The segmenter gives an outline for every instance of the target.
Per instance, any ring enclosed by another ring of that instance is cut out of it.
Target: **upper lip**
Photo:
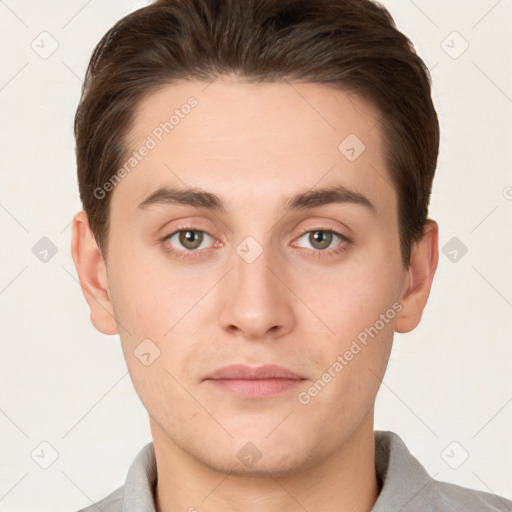
[[[214,380],[227,379],[242,379],[247,380],[274,379],[304,380],[304,378],[288,369],[274,364],[268,364],[256,367],[252,367],[240,364],[233,364],[218,369],[206,377],[205,380],[210,379]]]

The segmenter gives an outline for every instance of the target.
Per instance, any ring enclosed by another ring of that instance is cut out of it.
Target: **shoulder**
[[[440,510],[491,512],[512,512],[512,501],[502,497],[489,493],[475,490],[453,484],[439,481],[435,481],[434,505],[445,507]]]
[[[494,494],[475,490],[437,480],[430,476],[425,469],[409,450],[398,435],[389,431],[375,431],[376,449],[376,466],[377,474],[383,485],[378,499],[372,512],[389,512],[389,510],[398,510],[406,512],[512,512],[512,501]]]
[[[122,512],[123,503],[124,499],[124,486],[117,489],[102,500],[78,511],[76,512],[98,512],[99,509],[103,512]]]
[[[99,502],[93,503],[87,507],[80,510],[77,512],[122,512],[127,509],[134,510],[141,510],[154,512],[154,502],[153,489],[157,479],[157,472],[156,461],[153,443],[149,442],[139,451],[128,470],[125,483]]]

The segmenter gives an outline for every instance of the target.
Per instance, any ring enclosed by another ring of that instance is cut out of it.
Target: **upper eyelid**
[[[183,228],[176,229],[168,234],[164,235],[159,241],[164,242],[168,240],[175,235],[181,232],[187,231],[191,231],[204,233],[208,236],[213,240],[216,240],[216,237],[214,236],[206,230],[202,229],[198,229],[190,227],[181,227]]]
[[[329,233],[329,232],[332,233],[340,239],[340,244],[346,243],[350,243],[351,242],[351,238],[333,229],[314,228],[313,229],[309,228],[299,234],[299,236],[294,239],[294,240],[302,238],[305,234],[317,231],[321,231]],[[321,252],[329,252],[326,250],[324,251],[318,251]]]
[[[302,229],[298,236],[301,236],[307,233],[318,231],[331,232],[340,236],[344,238],[348,238],[342,233],[341,233],[335,229],[331,228],[308,227],[306,228]]]

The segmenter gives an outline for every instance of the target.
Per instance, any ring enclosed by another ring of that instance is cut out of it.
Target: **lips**
[[[243,365],[235,364],[218,369],[203,380],[206,384],[212,385],[216,392],[226,393],[232,396],[243,399],[258,399],[271,398],[296,388],[306,378],[286,368],[273,364],[269,364],[257,367],[251,367]]]
[[[305,378],[279,365],[269,364],[257,367],[252,367],[236,364],[227,366],[223,367],[215,371],[205,379],[220,380],[228,379],[249,380],[277,379],[296,380],[303,380]]]

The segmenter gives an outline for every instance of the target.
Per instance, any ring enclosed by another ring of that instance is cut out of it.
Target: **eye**
[[[182,229],[168,235],[162,239],[165,249],[169,252],[177,254],[189,252],[196,252],[196,250],[207,248],[202,246],[203,242],[214,239],[209,234],[204,231],[188,228],[186,229]]]
[[[205,254],[203,251],[213,246],[212,241],[216,242],[213,237],[205,231],[189,226],[184,226],[172,233],[167,235],[159,240],[163,246],[165,251],[179,258],[185,258],[198,257]],[[324,257],[338,254],[346,250],[352,241],[349,238],[337,232],[330,229],[309,229],[303,231],[302,235],[297,240],[306,239],[306,243],[310,244],[309,248],[313,250],[313,255],[317,257]],[[337,239],[339,243],[329,250],[328,250]],[[303,245],[293,242],[295,247],[304,247]]]
[[[329,229],[317,229],[311,230],[311,229],[304,232],[299,238],[299,240],[305,238],[310,247],[318,252],[326,252],[337,253],[346,249],[346,245],[350,242],[347,237],[339,233]],[[334,247],[338,247],[332,251],[326,251],[337,238],[340,242]]]

